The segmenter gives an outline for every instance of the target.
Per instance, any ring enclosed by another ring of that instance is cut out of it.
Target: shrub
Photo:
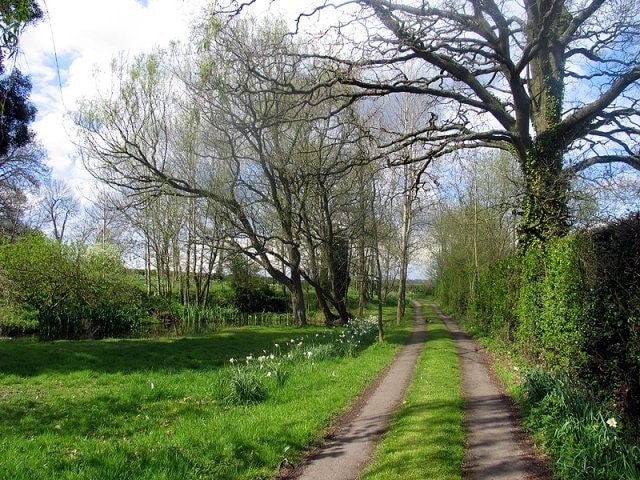
[[[614,414],[600,407],[594,398],[586,393],[572,382],[569,377],[556,376],[540,371],[526,373],[522,389],[525,411],[525,425],[540,437],[546,449],[555,458],[555,470],[560,478],[574,480],[631,480],[640,478],[640,448],[624,441],[622,427]]]
[[[4,305],[0,305],[0,336],[17,336],[37,334],[39,324],[36,311],[22,308],[18,306]]]
[[[40,235],[32,235],[13,242],[6,242],[0,246],[0,268],[2,272],[2,296],[7,305],[11,305],[16,311],[36,311],[40,336],[45,339],[117,336],[127,335],[135,331],[140,323],[141,313],[138,300],[131,292],[119,254],[114,250],[100,246],[88,248],[79,244],[61,244]]]
[[[504,340],[513,340],[517,323],[516,311],[519,287],[520,271],[520,262],[518,257],[511,256],[496,263],[485,272],[479,276],[471,314],[471,319],[473,327],[482,334],[495,336]]]
[[[263,382],[264,374],[251,366],[234,365],[231,369],[231,374],[225,387],[224,403],[232,406],[247,405],[264,401],[267,396],[267,391]]]
[[[540,353],[540,324],[543,306],[541,302],[542,298],[542,288],[544,277],[544,251],[531,247],[521,259],[521,278],[517,309],[518,323],[516,334],[517,341],[523,352],[530,357],[537,357]]]
[[[589,359],[587,373],[610,392],[631,418],[640,419],[640,282],[637,275],[640,270],[640,213],[635,213],[627,218],[588,233],[589,242],[583,252],[592,311],[592,321],[586,328],[588,334],[585,340],[585,349]],[[640,422],[636,422],[638,430],[635,435],[640,435]]]
[[[569,236],[554,241],[549,247],[545,256],[545,274],[541,288],[543,306],[540,320],[540,346],[545,363],[564,370],[577,370],[584,364],[584,326],[590,323],[591,311],[584,294],[586,287],[580,267],[579,255],[580,251],[580,239],[575,236]]]

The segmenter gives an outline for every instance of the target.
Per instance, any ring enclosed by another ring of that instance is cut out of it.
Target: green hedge
[[[505,341],[513,341],[517,324],[516,309],[520,284],[521,266],[519,259],[515,256],[503,259],[490,267],[488,271],[479,276],[473,301],[470,317],[475,320],[474,326],[479,333],[501,339]]]
[[[553,244],[546,255],[545,262],[546,273],[542,289],[542,302],[543,306],[540,338],[541,347],[545,361],[549,365],[553,365],[564,370],[583,364],[583,326],[588,323],[591,312],[584,296],[585,287],[580,269],[578,239],[572,236],[560,239]]]
[[[636,213],[611,225],[589,232],[588,237],[590,249],[586,263],[593,322],[587,326],[589,334],[586,338],[585,349],[588,359],[588,374],[614,395],[612,400],[636,418],[640,417],[640,214]]]

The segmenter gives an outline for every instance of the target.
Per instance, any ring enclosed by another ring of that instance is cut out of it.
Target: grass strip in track
[[[424,314],[429,324],[426,344],[422,352],[412,384],[409,388],[405,401],[395,416],[389,431],[379,446],[374,460],[367,469],[363,480],[387,480],[391,479],[416,480],[460,480],[462,475],[462,463],[464,439],[462,419],[463,415],[463,403],[460,384],[460,368],[454,341],[448,331],[429,306],[424,306]]]

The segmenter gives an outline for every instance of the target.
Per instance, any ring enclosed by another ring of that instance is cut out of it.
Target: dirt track
[[[465,399],[465,423],[466,451],[463,468],[463,478],[471,480],[544,480],[550,478],[545,465],[534,455],[526,437],[519,426],[513,407],[506,396],[493,380],[486,357],[473,339],[459,329],[455,323],[434,306],[437,313],[451,332],[457,344],[462,372],[462,386]],[[341,417],[323,447],[312,453],[303,463],[285,476],[301,480],[353,480],[359,478],[361,471],[371,458],[377,444],[387,430],[393,413],[404,397],[406,389],[410,383],[421,351],[426,339],[426,329],[421,307],[417,304],[414,308],[414,330],[408,342],[401,350],[387,369],[372,383],[351,411]]]
[[[487,359],[478,343],[456,325],[453,321],[434,306],[435,311],[448,328],[456,342],[462,373],[462,388],[465,405],[465,457],[463,463],[463,478],[471,480],[543,480],[550,477],[547,467],[540,459],[533,454],[532,448],[521,428],[514,408],[509,399],[494,380]]]

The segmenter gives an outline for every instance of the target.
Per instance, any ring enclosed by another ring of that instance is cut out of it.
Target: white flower
[[[152,381],[150,384],[150,388],[153,389],[154,389],[154,384]]]
[[[247,357],[246,355],[246,361],[248,362],[252,360],[253,360],[253,356],[252,355],[248,355]]]
[[[232,365],[235,361],[235,360],[234,358],[230,358],[229,361]]]
[[[279,348],[279,344],[277,343],[274,344],[275,348]]]
[[[606,422],[611,428],[615,428],[619,425],[618,424],[617,420],[613,417],[611,417]]]
[[[272,373],[271,371],[268,371],[266,374],[267,377],[271,377]]]
[[[309,359],[313,354],[313,352],[311,351],[307,351],[306,354],[306,355]]]
[[[276,359],[275,358],[275,356],[273,353],[269,355],[269,358],[272,360]]]

